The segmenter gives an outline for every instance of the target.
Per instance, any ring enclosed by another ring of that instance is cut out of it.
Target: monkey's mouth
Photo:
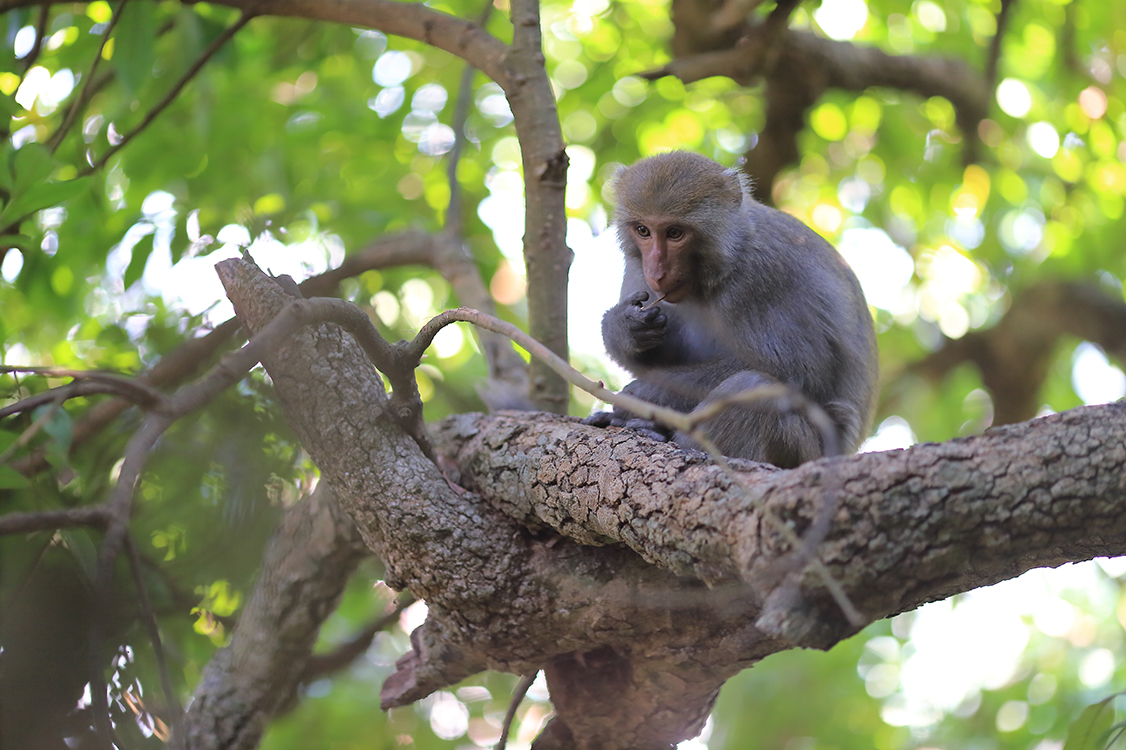
[[[686,284],[680,284],[667,290],[658,289],[656,291],[662,301],[674,304],[681,301],[687,297],[690,291],[690,285]]]

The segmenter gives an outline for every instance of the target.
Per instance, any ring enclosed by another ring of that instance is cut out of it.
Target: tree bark
[[[698,732],[723,681],[768,654],[802,644],[826,648],[860,627],[846,620],[816,571],[794,563],[792,544],[764,519],[763,507],[801,535],[819,515],[827,496],[836,506],[831,528],[816,553],[867,622],[1041,566],[1125,552],[1126,405],[1093,407],[992,431],[983,437],[811,463],[790,472],[739,461],[727,475],[710,459],[616,429],[601,430],[548,414],[461,415],[439,425],[435,445],[461,472],[452,478],[470,491],[457,492],[385,413],[381,380],[349,336],[328,323],[306,329],[265,362],[288,417],[367,543],[386,562],[390,582],[428,600],[430,615],[383,689],[383,706],[404,705],[486,668],[522,673],[545,666],[557,714],[536,747],[665,748]],[[222,275],[243,323],[254,331],[292,300],[249,263],[225,260]]]

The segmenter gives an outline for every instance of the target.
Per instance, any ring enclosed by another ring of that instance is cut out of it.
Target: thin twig
[[[311,655],[306,662],[299,681],[303,683],[308,683],[318,678],[338,671],[354,662],[356,658],[365,653],[378,633],[383,631],[396,622],[404,610],[417,600],[411,594],[404,594],[393,602],[391,609],[373,621],[352,639],[329,653]]]
[[[252,12],[244,12],[236,22],[225,30],[200,56],[165,96],[146,114],[141,123],[124,135],[118,143],[113,145],[97,160],[79,173],[79,176],[86,176],[102,168],[109,159],[128,144],[131,140],[145,130],[179,95],[183,89],[199,72],[221,47],[255,16]]]
[[[32,48],[22,61],[23,75],[27,73],[41,54],[43,47],[44,39],[47,30],[51,6],[49,3],[41,6],[35,30],[35,40]]]
[[[135,378],[99,371],[86,371],[55,368],[12,366],[0,366],[0,372],[28,372],[48,377],[69,377],[77,381],[26,398],[0,409],[0,418],[28,411],[48,402],[61,401],[80,396],[100,394],[108,394],[123,398],[146,409],[158,409],[167,406],[167,399],[163,393]]]
[[[102,36],[99,47],[91,63],[88,74],[79,95],[68,110],[62,123],[50,139],[47,145],[52,155],[56,152],[62,141],[78,114],[88,101],[91,93],[94,89],[95,74],[102,59],[104,50],[112,32],[120,19],[128,0],[122,0],[112,15]]]
[[[150,637],[159,674],[171,721],[169,723],[174,724],[180,720],[183,710],[172,684],[156,618],[141,571],[141,560],[132,535],[126,534],[126,548],[130,569],[141,607],[142,619]]]
[[[530,673],[523,675],[515,688],[503,722],[501,735],[494,750],[505,750],[513,721],[517,710],[538,675],[538,670]]]

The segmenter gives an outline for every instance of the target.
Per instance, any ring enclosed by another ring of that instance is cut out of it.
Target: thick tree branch
[[[707,457],[641,439],[615,427],[601,433],[571,422],[509,414],[488,417],[465,415],[450,419],[436,434],[436,447],[462,467],[460,482],[529,528],[546,526],[585,544],[623,543],[660,567],[716,585],[739,580],[768,597],[774,580],[762,577],[789,546],[761,522],[761,508],[766,505],[800,531],[815,517],[827,476],[837,474],[841,488],[835,525],[822,547],[821,557],[870,621],[933,600],[1005,579],[1029,568],[1126,552],[1126,487],[1121,480],[1126,463],[1126,404],[1083,409],[991,431],[985,436],[917,446],[908,450],[812,462],[789,472],[739,461],[755,496],[742,495]],[[840,618],[832,612],[809,611],[808,615],[824,619],[818,631],[830,640],[842,636],[823,627]]]
[[[765,505],[801,533],[817,518],[827,482],[838,481],[840,506],[818,556],[869,620],[1015,575],[1031,567],[1125,552],[1126,405],[1077,410],[964,441],[816,462],[792,471],[741,463],[754,495],[735,493],[732,481],[706,458],[614,429],[601,430],[549,415],[464,416],[443,423],[439,445],[460,465],[460,483],[477,490],[457,494],[388,417],[381,382],[358,346],[336,326],[320,324],[266,354],[265,362],[295,430],[373,550],[386,561],[390,582],[428,600],[430,619],[412,635],[412,648],[383,687],[384,706],[404,705],[487,667],[523,674],[545,666],[558,716],[537,747],[664,748],[698,730],[722,681],[763,656],[801,643],[826,646],[853,632],[815,574],[806,571],[793,595],[778,596],[794,547],[760,520]],[[253,330],[291,302],[274,283],[248,264],[234,261],[225,280],[240,316]]]

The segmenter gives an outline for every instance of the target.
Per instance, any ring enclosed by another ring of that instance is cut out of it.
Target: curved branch
[[[339,23],[370,28],[394,35],[416,40],[445,51],[468,62],[504,87],[508,75],[505,65],[506,46],[475,23],[430,8],[421,2],[401,2],[397,0],[271,0],[265,3],[260,0],[217,0],[216,4],[237,8],[260,15],[280,16]]]

